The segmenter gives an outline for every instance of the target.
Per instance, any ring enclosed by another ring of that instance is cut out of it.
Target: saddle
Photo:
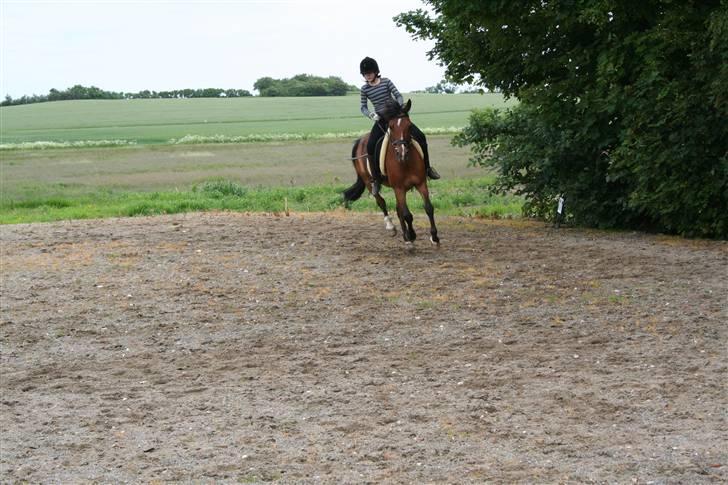
[[[378,140],[375,146],[375,162],[379,164],[381,173],[383,178],[387,176],[385,164],[387,149],[391,132],[392,131],[388,129],[384,136]],[[412,138],[411,142],[415,149],[419,152],[420,156],[424,159],[424,153],[420,145],[416,139]],[[371,171],[367,163],[367,170],[371,176]]]

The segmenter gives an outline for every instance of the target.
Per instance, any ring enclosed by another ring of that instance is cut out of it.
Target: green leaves
[[[340,96],[344,95],[351,89],[356,89],[355,87],[347,85],[341,78],[332,76],[326,78],[304,74],[300,74],[291,78],[277,79],[266,77],[258,79],[254,85],[254,89],[259,91],[260,96],[269,97],[292,96]]]
[[[527,2],[485,2],[462,0],[427,1],[434,9],[434,15],[419,11],[397,16],[397,22],[419,37],[436,41],[431,54],[446,66],[448,78],[454,82],[473,82],[518,98],[522,104],[510,111],[483,111],[474,113],[463,133],[453,143],[472,146],[472,164],[499,168],[496,189],[525,195],[527,215],[550,218],[558,195],[565,194],[570,218],[577,223],[601,227],[629,227],[708,237],[728,238],[728,4],[719,0],[688,2],[653,0],[638,3],[612,0]]]

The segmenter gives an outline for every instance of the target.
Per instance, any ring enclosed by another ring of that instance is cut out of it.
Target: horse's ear
[[[402,113],[408,114],[408,113],[411,108],[411,103],[412,105],[411,99],[408,99],[404,106],[402,110],[404,112]]]

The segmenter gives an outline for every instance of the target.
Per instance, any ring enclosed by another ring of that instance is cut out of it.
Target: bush
[[[600,227],[638,228],[695,236],[728,238],[728,95],[728,4],[724,1],[680,2],[649,0],[638,3],[585,1],[577,3],[560,0],[532,3],[528,9],[515,2],[480,2],[469,0],[428,0],[436,16],[421,10],[400,15],[395,19],[418,37],[436,40],[431,55],[446,64],[448,80],[458,83],[474,83],[519,99],[521,105],[508,111],[482,111],[473,114],[466,130],[453,141],[457,144],[473,146],[473,163],[499,168],[498,190],[513,190],[527,197],[526,214],[548,218],[555,210],[555,199],[562,194],[566,196],[569,215],[575,223]]]
[[[604,133],[605,145],[589,143],[591,131],[579,125],[579,120],[567,116],[560,120],[540,117],[538,111],[526,103],[506,111],[488,109],[474,112],[469,119],[469,124],[452,142],[457,145],[472,145],[473,153],[472,164],[497,168],[499,174],[491,190],[502,194],[512,191],[526,198],[523,208],[524,215],[548,220],[553,216],[557,198],[562,195],[566,196],[571,218],[581,224],[599,227],[615,227],[623,217],[623,189],[619,180],[607,181],[604,175],[609,162],[603,151],[608,142]]]
[[[214,198],[233,197],[244,197],[248,189],[235,182],[225,179],[218,179],[206,181],[194,187],[193,191],[203,193]]]

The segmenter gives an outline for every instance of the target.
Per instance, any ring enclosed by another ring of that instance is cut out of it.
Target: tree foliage
[[[456,93],[457,89],[457,85],[444,80],[439,82],[435,86],[431,86],[424,89],[426,93],[435,94],[452,94]]]
[[[520,105],[504,112],[484,111],[473,113],[468,127],[455,142],[473,147],[473,163],[500,167],[498,189],[518,191],[526,196],[528,214],[547,218],[553,211],[555,198],[565,194],[570,217],[577,223],[602,227],[633,227],[697,236],[728,237],[728,4],[725,0],[682,1],[660,0],[543,0],[510,2],[458,0],[427,0],[434,12],[419,10],[401,14],[394,19],[417,38],[436,40],[430,55],[446,65],[446,75],[452,82],[477,84],[519,99]]]
[[[291,78],[275,79],[268,77],[264,77],[257,80],[254,85],[254,89],[258,91],[261,96],[265,97],[288,96],[340,96],[345,95],[350,91],[358,91],[356,87],[348,85],[339,77],[331,76],[325,78],[306,74],[299,74]]]

